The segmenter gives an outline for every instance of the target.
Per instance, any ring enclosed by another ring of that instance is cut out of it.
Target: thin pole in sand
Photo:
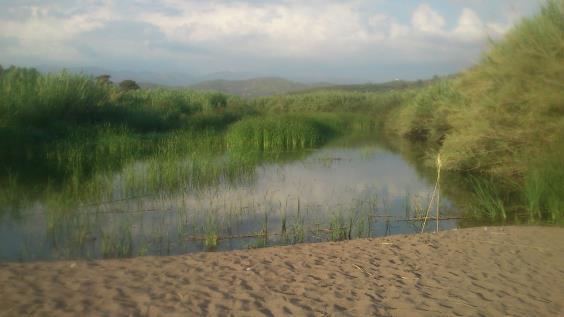
[[[427,219],[429,218],[429,214],[436,196],[437,199],[436,204],[436,230],[438,233],[439,229],[439,220],[440,188],[439,183],[440,185],[440,173],[441,165],[442,165],[440,157],[440,152],[437,156],[437,161],[436,159],[437,167],[437,177],[433,192],[427,209],[426,212],[425,218],[421,229],[421,233],[423,233],[426,226]]]
[[[437,193],[436,212],[436,232],[439,232],[439,220],[440,192],[440,177],[441,165],[440,152],[437,156],[437,181],[436,179]]]

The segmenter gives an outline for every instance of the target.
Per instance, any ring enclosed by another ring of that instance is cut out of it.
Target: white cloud
[[[75,60],[80,59],[80,54],[66,44],[69,41],[85,32],[91,31],[104,26],[106,22],[110,21],[114,14],[109,6],[103,6],[91,7],[88,12],[75,13],[72,9],[67,9],[52,5],[46,5],[44,6],[30,6],[24,7],[29,13],[28,19],[22,20],[0,20],[0,37],[13,37],[18,39],[18,47],[10,49],[29,55],[60,60]]]
[[[433,10],[430,6],[426,4],[422,4],[417,7],[413,14],[412,19],[412,24],[415,29],[419,31],[430,33],[442,33],[445,25],[445,20],[440,14]]]
[[[69,62],[100,65],[135,60],[148,61],[138,66],[170,64],[215,71],[230,65],[253,72],[251,68],[262,63],[263,68],[285,71],[292,69],[307,72],[332,68],[348,70],[354,68],[409,64],[424,65],[449,61],[462,67],[475,60],[486,38],[499,36],[511,26],[505,12],[500,12],[501,19],[484,18],[484,12],[468,2],[452,0],[460,8],[453,22],[446,14],[456,14],[424,3],[412,7],[411,12],[391,6],[392,0],[357,0],[353,1],[329,0],[226,1],[140,0],[121,1],[105,0],[87,0],[78,5],[73,1],[23,1],[0,5],[0,62],[19,59],[36,60],[38,65],[46,61]],[[18,18],[11,18],[5,12],[18,12]],[[484,0],[481,6],[489,6]]]
[[[368,30],[367,25],[375,26],[376,20],[363,21],[362,16],[349,4],[334,2],[322,6],[299,3],[283,3],[255,6],[243,3],[232,3],[202,5],[178,4],[179,15],[171,17],[160,13],[149,13],[140,17],[141,20],[150,22],[157,26],[173,41],[213,46],[219,46],[228,51],[254,51],[262,54],[288,56],[298,56],[319,54],[321,50],[331,47],[334,53],[354,51],[360,43],[381,38],[384,33],[376,30]],[[229,45],[222,46],[222,42]]]
[[[453,34],[455,36],[465,40],[478,40],[483,38],[487,34],[487,30],[484,24],[475,12],[470,9],[464,8],[462,14],[459,19],[457,27],[454,29]]]
[[[390,28],[389,35],[391,39],[400,38],[407,36],[409,34],[410,28],[407,26],[395,23],[391,23]]]

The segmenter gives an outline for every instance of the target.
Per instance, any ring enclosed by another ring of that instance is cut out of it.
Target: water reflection
[[[86,181],[72,186],[72,191],[53,191],[20,205],[14,204],[11,212],[3,215],[0,224],[0,260],[35,260],[40,259],[116,257],[155,254],[176,254],[209,249],[222,250],[270,245],[335,240],[419,231],[419,222],[401,221],[426,207],[432,188],[416,169],[401,156],[384,147],[373,136],[340,139],[319,150],[287,154],[227,153],[211,157],[194,157],[166,160],[152,159],[127,163],[118,172],[94,174]],[[32,196],[31,191],[8,188],[11,194]],[[441,228],[453,228],[456,221],[441,221]],[[441,208],[448,211],[452,202],[443,198]]]

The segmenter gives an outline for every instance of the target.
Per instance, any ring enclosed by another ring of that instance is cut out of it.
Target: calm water
[[[218,174],[217,180],[206,186],[195,187],[187,186],[174,191],[160,190],[144,195],[132,197],[122,190],[127,179],[125,169],[144,176],[149,166],[145,161],[136,162],[112,174],[113,199],[90,204],[66,205],[64,198],[58,200],[55,209],[53,199],[43,198],[31,201],[16,210],[2,215],[0,219],[0,261],[72,258],[90,258],[150,255],[180,254],[193,251],[238,249],[306,242],[326,241],[419,232],[421,223],[405,221],[426,209],[434,185],[420,175],[417,170],[399,155],[381,147],[373,136],[351,142],[343,140],[289,159],[271,160],[255,165],[252,170],[238,176]],[[456,209],[446,196],[441,201],[443,216]],[[457,226],[455,220],[440,221],[441,230]],[[434,230],[436,222],[431,222],[426,230]],[[179,172],[178,177],[186,177]]]

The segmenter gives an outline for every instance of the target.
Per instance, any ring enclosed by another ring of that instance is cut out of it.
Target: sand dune
[[[0,264],[0,316],[281,316],[287,315],[306,316],[564,316],[564,229],[539,227],[494,227],[454,230],[440,233],[281,247],[217,253],[205,253],[168,257],[145,257],[121,260],[105,260],[85,262],[16,263]]]

